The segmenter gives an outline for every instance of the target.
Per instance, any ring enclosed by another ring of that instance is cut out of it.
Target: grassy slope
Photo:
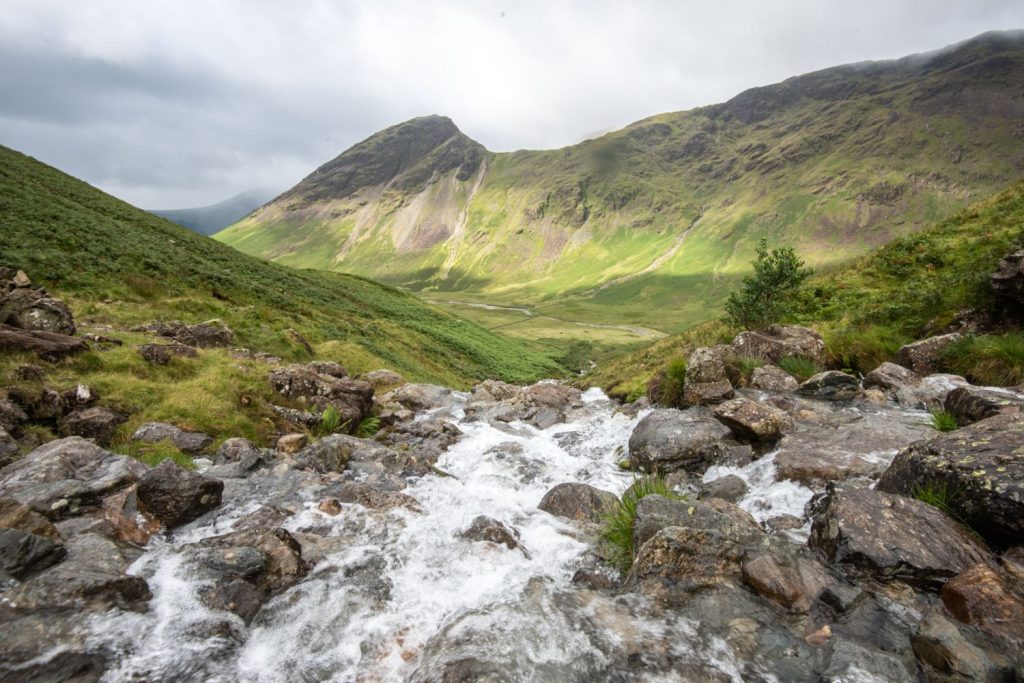
[[[745,272],[758,237],[796,245],[808,261],[820,269],[842,264],[896,237],[918,230],[1019,178],[1024,167],[1024,139],[1018,126],[1024,107],[1012,94],[1024,84],[1024,41],[1003,35],[983,37],[942,56],[827,70],[742,94],[726,104],[652,117],[609,135],[560,150],[488,155],[485,180],[469,201],[462,239],[426,242],[414,248],[401,242],[398,215],[413,203],[413,195],[377,189],[340,202],[297,206],[279,201],[217,236],[244,250],[298,265],[351,270],[443,298],[537,306],[560,318],[606,322],[630,322],[673,333],[718,315],[724,294]],[[433,222],[468,195],[469,179],[454,194],[429,187],[417,198],[425,204],[420,221]],[[642,270],[661,257],[655,270],[617,283],[616,279]],[[689,226],[691,230],[677,251],[672,251]]]
[[[496,377],[522,382],[557,373],[558,367],[546,356],[392,288],[354,276],[297,270],[256,259],[119,201],[86,184],[12,150],[0,146],[0,264],[24,268],[34,280],[68,301],[83,329],[112,326],[129,344],[118,350],[90,353],[52,368],[49,379],[58,383],[91,382],[105,398],[134,413],[133,425],[145,418],[182,422],[223,435],[267,433],[261,396],[267,399],[266,365],[230,360],[225,350],[205,351],[199,361],[180,361],[165,369],[147,366],[129,345],[146,341],[146,336],[122,330],[157,319],[180,319],[191,323],[218,317],[236,332],[238,345],[300,361],[308,354],[285,333],[290,327],[311,340],[319,358],[337,360],[354,373],[387,366],[412,379],[463,387],[483,378]],[[0,371],[26,359],[9,355],[0,357]],[[256,400],[249,410],[240,410],[243,396]]]
[[[1024,183],[1019,183],[919,233],[898,239],[847,266],[818,272],[801,292],[800,310],[793,320],[821,331],[837,365],[866,373],[883,360],[890,360],[902,344],[944,329],[960,311],[971,308],[986,311],[993,303],[988,281],[1002,256],[1024,244]],[[599,385],[621,396],[641,394],[648,379],[675,357],[687,355],[694,347],[731,339],[736,332],[717,320],[661,341],[644,350],[615,359],[587,376],[582,383]],[[998,374],[986,376],[975,363],[983,349],[968,348],[960,366],[954,358],[952,369],[971,374],[974,367],[978,381],[996,381]]]

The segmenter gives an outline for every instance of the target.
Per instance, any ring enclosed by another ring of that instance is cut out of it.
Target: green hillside
[[[655,116],[594,140],[558,150],[490,153],[464,135],[446,117],[423,117],[380,132],[314,172],[294,188],[216,237],[242,250],[291,265],[354,272],[417,291],[438,302],[481,302],[528,307],[563,322],[624,323],[674,333],[718,316],[724,296],[746,271],[759,238],[795,245],[808,262],[819,269],[838,266],[897,237],[918,231],[1020,178],[1024,169],[1024,37],[1019,33],[991,33],[939,53],[828,69],[743,93],[723,104]],[[507,313],[475,314],[492,325],[508,323]],[[510,332],[530,324],[525,320],[507,327]]]
[[[918,233],[897,240],[843,267],[820,271],[801,289],[798,313],[790,320],[820,330],[836,365],[865,373],[892,357],[903,344],[943,331],[961,312],[971,309],[982,315],[995,309],[989,279],[1002,257],[1024,245],[1024,182],[1020,182]],[[737,331],[716,320],[661,341],[644,350],[617,358],[588,375],[582,383],[601,386],[619,396],[639,395],[652,375],[667,366],[672,357],[687,356],[694,347],[730,340]],[[982,383],[1009,384],[1024,382],[1024,340],[1018,332],[1004,335],[986,335],[969,338],[956,347],[947,360],[948,369]]]
[[[306,353],[284,333],[290,327],[308,338],[321,356],[339,360],[353,373],[386,366],[416,380],[442,382],[461,387],[490,376],[525,382],[558,371],[549,358],[392,288],[354,276],[296,270],[256,259],[115,199],[86,184],[12,150],[0,146],[0,263],[25,269],[34,279],[70,301],[78,320],[97,325],[111,324],[121,328],[158,319],[180,319],[190,323],[218,317],[236,332],[238,345],[288,358],[301,358]]]

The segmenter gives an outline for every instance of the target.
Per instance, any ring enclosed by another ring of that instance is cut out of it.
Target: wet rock
[[[934,435],[934,430],[920,419],[913,416],[899,416],[888,413],[866,413],[854,419],[811,426],[786,435],[777,443],[778,449],[775,456],[776,478],[780,481],[788,479],[813,487],[829,482],[842,481],[854,477],[873,477],[883,472],[897,451],[919,440]]]
[[[960,340],[963,336],[958,333],[952,333],[943,335],[932,337],[905,345],[898,351],[895,362],[900,365],[909,369],[919,375],[927,375],[938,372],[942,369],[941,357],[944,351],[952,344]]]
[[[629,441],[630,458],[633,466],[653,474],[663,474],[680,469],[695,473],[702,473],[711,465],[717,462],[732,444],[723,441],[730,433],[727,428],[705,411],[692,409],[684,411],[665,409],[653,411],[636,425]]]
[[[747,512],[724,500],[711,498],[696,503],[685,500],[671,500],[659,495],[654,494],[645,496],[638,501],[633,529],[634,547],[638,549],[645,543],[663,529],[676,526],[717,529],[724,528],[742,534],[746,537],[759,539],[764,536],[760,526]]]
[[[228,346],[232,343],[234,336],[233,332],[219,320],[212,320],[203,323],[188,325],[180,321],[156,322],[139,329],[148,331],[160,336],[172,339],[181,344],[192,347],[208,348]]]
[[[280,452],[288,454],[294,454],[306,447],[308,443],[308,437],[303,433],[295,433],[291,434],[287,434],[279,438],[276,445],[276,449]]]
[[[790,530],[799,529],[803,527],[805,523],[804,519],[795,515],[783,514],[768,519],[765,523],[766,527],[771,530],[776,532]]]
[[[140,555],[141,551],[96,533],[85,532],[75,535],[66,541],[67,554],[64,560],[7,591],[5,598],[22,610],[51,609],[107,609],[115,606],[124,609],[138,609],[150,599],[150,593],[147,582],[142,577],[125,575],[124,571]]]
[[[29,285],[21,285],[4,294],[0,287],[0,322],[23,330],[53,333],[64,335],[74,335],[76,330],[72,314],[64,302],[49,295],[44,288],[33,288]]]
[[[336,498],[325,498],[318,505],[318,510],[332,517],[337,516],[343,511],[340,501]]]
[[[185,524],[220,506],[224,485],[222,481],[187,470],[170,460],[165,460],[156,467],[147,472],[139,481],[137,491],[138,500],[152,514],[169,528]]]
[[[923,378],[915,385],[902,388],[896,391],[895,398],[900,405],[908,408],[932,411],[944,410],[945,399],[952,390],[962,386],[971,386],[963,377],[947,374],[934,374]]]
[[[105,496],[135,483],[149,469],[137,460],[107,452],[90,441],[77,436],[48,442],[0,471],[0,493],[51,519],[58,519],[83,513],[100,507]]]
[[[423,411],[445,406],[451,398],[452,390],[446,387],[428,384],[404,384],[383,395],[380,400],[382,404],[397,403],[412,411]]]
[[[825,343],[818,333],[808,328],[797,326],[774,325],[762,331],[746,331],[738,334],[731,345],[737,355],[759,358],[775,363],[786,357],[804,357],[820,363],[824,361]]]
[[[45,360],[54,362],[68,356],[87,351],[89,348],[86,342],[79,338],[57,333],[27,330],[21,329],[4,324],[0,324],[0,351],[34,353]]]
[[[961,427],[998,415],[1005,414],[1020,413],[1024,407],[1024,395],[1004,389],[964,386],[952,390],[946,397],[944,404],[945,411],[950,413],[954,416]]]
[[[870,648],[847,639],[841,639],[833,645],[828,667],[824,673],[824,681],[884,681],[888,683],[917,683],[916,671],[911,671],[899,657],[875,648]]]
[[[800,384],[794,377],[777,366],[769,364],[755,369],[751,375],[750,384],[752,388],[767,392],[780,393],[787,393],[795,391]]]
[[[538,508],[553,515],[577,521],[602,523],[605,516],[615,510],[618,500],[614,494],[582,483],[563,483],[557,485],[547,492],[539,503]]]
[[[312,363],[306,366],[292,365],[277,369],[271,375],[270,381],[275,391],[287,398],[299,401],[322,411],[330,406],[337,410],[340,415],[340,421],[350,433],[355,431],[363,420],[369,415],[373,400],[373,388],[370,384],[357,380],[336,377],[319,371],[323,366]]]
[[[562,411],[579,403],[582,393],[579,389],[551,381],[543,381],[522,389],[522,396],[526,403],[539,408],[547,408]]]
[[[909,496],[916,487],[924,487],[946,492],[950,509],[987,540],[999,546],[1018,544],[1024,533],[1024,459],[1020,455],[1024,450],[1024,415],[1014,414],[993,417],[953,432],[946,433],[912,445],[899,453],[879,481],[878,489]]]
[[[744,480],[736,475],[730,474],[706,483],[700,487],[700,496],[702,499],[707,498],[716,498],[728,501],[734,503],[741,499],[748,491],[748,487]]]
[[[337,499],[343,503],[354,503],[370,509],[390,509],[401,507],[419,513],[421,509],[417,500],[409,495],[397,491],[381,489],[365,483],[345,482],[338,487],[335,491]]]
[[[1018,250],[1008,255],[1001,260],[996,270],[990,277],[990,282],[993,292],[1004,301],[1018,305],[1024,303],[1024,250]]]
[[[915,655],[923,665],[929,680],[970,681],[1001,681],[1012,680],[1011,665],[1003,658],[997,656],[995,662],[990,654],[975,645],[959,631],[956,625],[936,610],[929,613],[922,621],[911,639]]]
[[[459,534],[460,538],[473,542],[488,542],[504,546],[511,550],[521,548],[519,540],[520,536],[518,532],[499,521],[489,517],[481,515],[476,517],[469,527]]]
[[[76,410],[68,414],[58,421],[58,426],[61,434],[66,437],[75,436],[91,439],[102,445],[109,445],[120,425],[127,421],[127,416],[104,406],[93,406],[88,408]]]
[[[904,391],[917,385],[921,378],[909,369],[891,362],[883,362],[882,364],[867,374],[863,380],[863,385],[866,389],[871,388],[877,388],[894,395],[900,391]]]
[[[799,385],[796,394],[819,400],[834,401],[848,401],[856,397],[860,390],[860,384],[858,379],[852,375],[838,371],[826,371],[815,375]]]
[[[187,431],[171,424],[156,422],[149,422],[142,425],[135,431],[131,438],[135,441],[141,441],[145,443],[155,443],[166,441],[171,443],[182,452],[189,453],[197,453],[203,450],[213,442],[213,438],[200,432]]]
[[[758,594],[767,599],[793,611],[807,612],[831,580],[827,569],[814,559],[781,552],[766,552],[747,559],[742,566],[742,575],[745,582]]]
[[[737,398],[716,406],[713,410],[714,416],[738,436],[744,438],[765,441],[774,441],[780,437],[783,429],[789,424],[789,419],[784,412],[767,404],[744,398]]]
[[[332,434],[306,447],[295,454],[295,460],[300,466],[310,468],[320,472],[339,472],[344,471],[353,454],[360,451],[368,452],[370,460],[381,457],[387,449],[373,441],[340,434]]]
[[[173,358],[177,357],[182,358],[194,358],[198,357],[198,353],[195,348],[182,344],[146,344],[138,346],[137,351],[142,358],[151,364],[165,365],[169,364]]]
[[[60,561],[67,554],[63,544],[50,538],[17,529],[0,528],[0,578],[7,576],[22,580],[47,568]]]
[[[384,390],[393,388],[405,383],[405,379],[399,373],[386,369],[379,369],[365,373],[358,378],[372,385],[377,393]]]
[[[996,571],[984,564],[978,564],[968,569],[945,583],[940,592],[942,602],[954,617],[963,623],[974,625],[990,635],[1017,646],[1024,645],[1024,601],[1012,593],[1006,583]]]
[[[935,508],[920,501],[868,489],[833,488],[825,500],[820,513],[814,517],[808,545],[820,552],[829,562],[840,566],[850,574],[886,580],[896,579],[927,588],[937,589],[943,582],[977,563],[989,563],[992,557],[986,547],[954,521]]]

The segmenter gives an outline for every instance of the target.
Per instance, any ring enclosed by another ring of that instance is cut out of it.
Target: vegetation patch
[[[823,367],[814,360],[803,356],[787,356],[779,359],[778,366],[783,370],[792,375],[798,380],[802,382],[823,371]]]
[[[950,432],[958,429],[958,424],[955,416],[947,411],[941,410],[937,410],[931,412],[931,423],[934,428],[941,432]]]
[[[634,479],[632,485],[625,491],[612,512],[607,515],[601,533],[608,552],[609,562],[623,573],[627,572],[632,565],[636,550],[634,542],[634,525],[636,518],[637,505],[642,498],[654,494],[676,501],[685,500],[685,497],[678,494],[671,489],[661,477],[647,475],[643,475]]]
[[[1024,334],[1018,331],[999,335],[993,334],[966,337],[949,346],[943,354],[943,362],[950,371],[964,376],[974,383],[986,385],[1009,386],[1024,383]]]

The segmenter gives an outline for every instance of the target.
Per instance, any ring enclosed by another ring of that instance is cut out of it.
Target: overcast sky
[[[244,0],[5,0],[0,21],[0,143],[32,155],[144,208],[173,208],[208,204],[249,188],[286,189],[322,163],[383,127],[423,114],[447,114],[469,135],[494,151],[564,146],[653,114],[719,102],[745,89],[839,63],[892,58],[941,47],[992,29],[1024,28],[1024,3],[1020,0],[860,0],[853,2],[814,0],[659,2],[597,0],[520,2],[404,0],[377,2]]]

